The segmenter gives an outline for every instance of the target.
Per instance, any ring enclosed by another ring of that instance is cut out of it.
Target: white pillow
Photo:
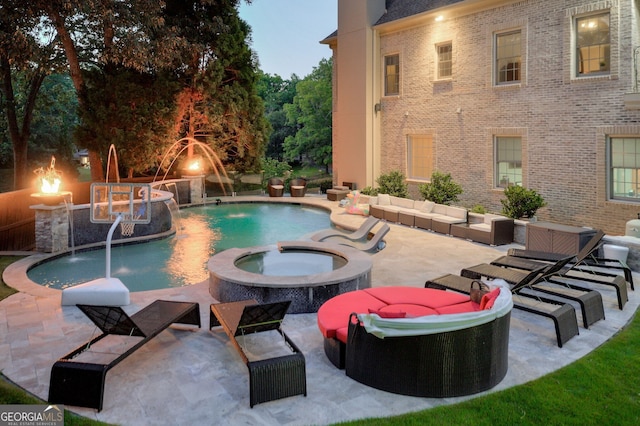
[[[387,206],[391,204],[390,199],[390,195],[388,194],[378,194],[378,205],[385,206]]]
[[[420,206],[420,211],[427,213],[431,213],[435,204],[436,203],[428,200],[425,200],[421,207]]]

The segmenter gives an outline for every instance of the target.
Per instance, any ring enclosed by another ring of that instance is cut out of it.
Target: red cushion
[[[319,328],[323,335],[328,338],[334,338],[337,329],[344,327],[348,324],[350,313],[368,313],[370,309],[377,310],[387,305],[385,303],[363,291],[351,291],[337,296],[330,299],[321,306],[318,311],[317,318]]]
[[[376,314],[382,318],[402,318],[406,317],[406,312],[402,311],[397,311],[392,309],[388,310],[385,310],[385,308],[383,308],[378,310],[370,309],[369,308],[369,313],[372,314]]]
[[[500,292],[500,288],[496,288],[490,292],[483,295],[483,296],[480,303],[480,309],[483,310],[491,309]]]
[[[348,325],[344,327],[338,328],[335,332],[335,338],[340,341],[346,344],[348,339]]]
[[[431,308],[416,304],[408,303],[401,303],[388,306],[381,309],[381,311],[398,312],[398,311],[405,312],[406,317],[416,317],[430,315],[435,315],[438,313]]]
[[[460,293],[434,289],[414,287],[377,287],[362,290],[376,297],[389,305],[395,305],[405,303],[409,303],[417,305],[422,305],[434,309],[444,306],[465,302],[469,300],[469,297]]]
[[[465,302],[453,305],[445,306],[437,309],[438,314],[452,314],[472,312],[479,311],[480,309],[480,305],[470,300],[468,300]]]

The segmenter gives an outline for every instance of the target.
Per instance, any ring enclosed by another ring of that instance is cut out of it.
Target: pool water
[[[180,210],[180,218],[176,221],[178,229],[176,235],[170,238],[137,244],[113,246],[111,252],[111,276],[119,279],[133,292],[185,286],[201,282],[208,278],[207,262],[214,253],[235,247],[240,248],[273,244],[279,241],[296,240],[314,232],[331,226],[328,212],[320,209],[288,204],[247,203],[215,205]],[[28,277],[33,281],[47,287],[61,289],[106,276],[105,249],[79,252],[74,255],[60,257],[37,266],[28,271]]]
[[[263,252],[249,255],[237,260],[235,264],[238,268],[248,272],[271,276],[299,276],[310,275],[333,271],[345,265],[347,260],[339,256],[328,253],[316,251],[316,252],[289,250],[282,252],[275,250],[270,250]]]

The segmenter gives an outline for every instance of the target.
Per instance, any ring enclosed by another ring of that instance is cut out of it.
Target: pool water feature
[[[347,261],[342,257],[326,252],[304,251],[295,251],[297,250],[285,251],[272,250],[253,254],[238,259],[235,263],[238,268],[248,272],[273,276],[303,276],[316,274],[333,271],[346,265]]]
[[[201,282],[208,278],[207,263],[212,255],[231,248],[273,244],[280,240],[299,239],[318,230],[331,227],[329,213],[321,209],[290,204],[256,203],[234,203],[228,204],[200,206],[181,210],[180,228],[174,237],[137,244],[114,246],[111,253],[111,275],[119,279],[133,292],[185,286]],[[101,249],[89,251],[76,250],[75,255],[62,256],[35,266],[26,273],[32,281],[47,287],[61,289],[103,277],[105,269],[105,251]]]

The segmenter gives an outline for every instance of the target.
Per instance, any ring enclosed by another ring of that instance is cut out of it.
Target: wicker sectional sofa
[[[399,394],[428,397],[447,397],[467,395],[490,389],[501,381],[507,373],[510,314],[513,304],[510,291],[502,288],[495,289],[487,299],[490,303],[483,309],[465,295],[439,290],[409,287],[378,287],[344,293],[325,302],[318,311],[318,326],[323,335],[325,355],[337,368],[344,368],[348,376],[361,383],[379,389]]]
[[[370,210],[370,214],[378,218],[388,221],[429,230],[445,234],[451,234],[451,224],[467,223],[467,211],[465,208],[450,206],[439,204],[429,201],[415,201],[410,199],[392,196],[385,194],[379,194],[378,196],[369,198]]]

